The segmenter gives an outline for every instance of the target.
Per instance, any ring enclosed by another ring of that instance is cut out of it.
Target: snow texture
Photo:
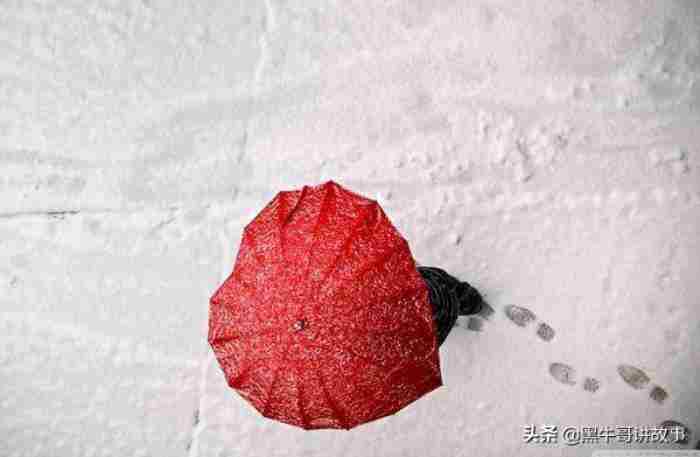
[[[0,3],[0,410],[0,456],[533,456],[588,456],[601,445],[532,444],[523,441],[524,425],[653,426],[673,420],[692,432],[688,445],[663,445],[667,448],[695,448],[700,432],[700,280],[700,4],[695,0],[536,0],[305,1],[11,0]],[[243,227],[278,192],[330,179],[377,200],[409,242],[418,263],[439,266],[476,286],[494,312],[460,321],[440,350],[445,385],[392,416],[349,431],[305,431],[263,418],[229,388],[206,342],[208,298],[232,268]],[[520,308],[533,317],[517,326],[504,310]]]

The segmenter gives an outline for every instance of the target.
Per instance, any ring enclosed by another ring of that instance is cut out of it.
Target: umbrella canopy
[[[300,190],[280,192],[245,228],[233,272],[211,297],[208,340],[230,385],[264,416],[307,429],[326,428],[350,428],[394,413],[442,384],[436,330],[427,286],[418,271],[407,242],[392,224],[378,203],[330,181],[318,186],[306,186]]]

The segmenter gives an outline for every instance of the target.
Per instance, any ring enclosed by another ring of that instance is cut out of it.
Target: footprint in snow
[[[569,365],[562,363],[551,363],[549,369],[550,374],[558,381],[564,384],[571,385],[576,385],[576,370]]]
[[[686,445],[690,442],[692,434],[691,430],[687,426],[680,422],[673,420],[666,420],[659,425],[659,428],[667,430],[667,440],[674,443]],[[699,449],[697,445],[695,449]],[[697,444],[700,445],[700,440]]]
[[[618,373],[625,383],[637,390],[641,390],[646,388],[650,385],[651,381],[648,375],[638,368],[628,365],[619,365],[617,369]],[[559,362],[549,364],[549,373],[554,379],[563,384],[570,385],[577,385],[577,372],[575,368],[567,364]],[[668,392],[660,386],[654,384],[649,393],[649,397],[657,403],[662,404],[669,396]],[[601,385],[598,379],[591,377],[584,377],[582,385],[584,390],[592,393],[598,391]]]
[[[647,388],[651,382],[650,377],[645,372],[638,368],[630,365],[621,364],[617,368],[618,373],[625,383],[636,390],[641,390]],[[668,392],[660,386],[654,384],[649,393],[649,397],[657,403],[662,404],[669,396]]]
[[[547,342],[552,340],[556,334],[555,330],[548,324],[538,319],[534,312],[525,307],[514,305],[509,305],[504,308],[505,315],[511,322],[520,327],[526,328],[536,324],[536,335],[542,340]],[[627,385],[637,390],[646,389],[652,381],[647,374],[637,367],[622,364],[617,367],[618,373]],[[549,371],[552,377],[562,384],[571,385],[577,385],[576,370],[568,364],[558,362],[550,364]],[[659,404],[663,404],[670,395],[663,387],[654,384],[649,392],[649,398]],[[600,390],[601,384],[598,379],[591,377],[585,377],[582,384],[584,390],[592,393]],[[480,323],[474,323],[470,322],[469,329],[480,330]]]
[[[485,301],[483,301],[481,310],[477,313],[473,315],[469,316],[468,321],[467,319],[466,329],[477,332],[483,331],[484,323],[488,321],[494,313],[493,308]],[[458,321],[456,324],[457,326],[461,326]]]
[[[509,305],[504,308],[504,312],[507,318],[517,326],[526,328],[536,324],[536,329],[535,334],[543,341],[548,342],[554,339],[556,332],[550,325],[543,321],[539,320],[535,314],[530,309],[515,305]],[[575,368],[567,364],[559,362],[549,364],[549,373],[554,379],[563,384],[572,386],[577,384],[577,373]],[[598,379],[591,377],[584,377],[582,387],[585,391],[593,393],[600,389],[601,384]]]
[[[536,334],[542,341],[550,341],[554,338],[556,333],[550,325],[542,321],[538,322],[536,315],[532,311],[527,308],[514,305],[508,305],[504,310],[505,313],[509,320],[520,327],[529,327],[532,323],[537,322],[537,327]]]
[[[643,389],[650,382],[650,378],[641,370],[633,366],[627,365],[619,365],[617,368],[618,373],[627,384],[635,389]]]
[[[552,377],[561,383],[572,386],[577,384],[577,373],[574,367],[564,363],[557,362],[550,364],[549,371]],[[585,391],[593,393],[599,390],[600,386],[600,382],[598,379],[591,377],[585,377],[583,380],[582,386]]]

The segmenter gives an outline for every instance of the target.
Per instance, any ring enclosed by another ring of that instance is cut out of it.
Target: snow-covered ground
[[[693,431],[689,446],[653,446],[693,448],[700,438],[700,120],[700,2],[635,0],[330,1],[15,0],[0,2],[0,417],[0,456],[522,456],[587,455],[605,445],[532,444],[523,440],[524,426],[655,426],[666,420],[680,421]],[[206,342],[208,298],[231,270],[243,227],[277,192],[331,179],[379,201],[410,243],[418,263],[442,267],[480,288],[493,308],[492,316],[461,320],[440,350],[445,385],[393,416],[347,431],[307,432],[263,418],[227,386]],[[528,310],[535,321],[517,326]]]

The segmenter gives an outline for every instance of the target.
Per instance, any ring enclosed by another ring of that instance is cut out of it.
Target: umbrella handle
[[[430,301],[433,308],[433,318],[436,324],[438,345],[442,345],[455,323],[459,315],[467,315],[479,313],[484,305],[482,295],[467,282],[461,281],[439,268],[420,266],[417,269],[428,287]]]

